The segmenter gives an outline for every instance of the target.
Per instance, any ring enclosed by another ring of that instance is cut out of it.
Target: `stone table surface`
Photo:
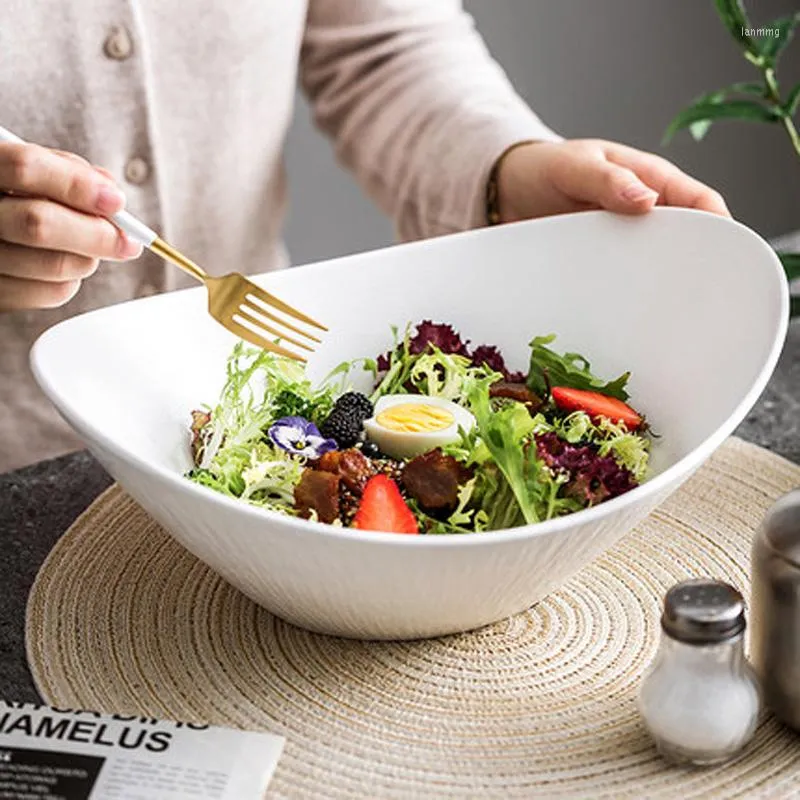
[[[24,646],[24,619],[27,596],[39,567],[56,541],[77,517],[111,482],[111,478],[85,450],[0,476],[0,574],[1,597],[0,607],[0,697],[9,700],[36,702],[40,701],[27,667]],[[759,401],[735,433],[740,436],[800,464],[800,320],[791,325],[786,345],[775,373]]]

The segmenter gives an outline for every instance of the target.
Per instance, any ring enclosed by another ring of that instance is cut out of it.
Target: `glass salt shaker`
[[[744,654],[745,613],[742,595],[730,585],[709,579],[684,581],[672,587],[666,595],[661,623],[662,635],[657,654],[642,682],[639,697],[639,711],[661,754],[673,761],[701,765],[721,763],[735,756],[752,738],[757,725],[760,701],[757,679]]]

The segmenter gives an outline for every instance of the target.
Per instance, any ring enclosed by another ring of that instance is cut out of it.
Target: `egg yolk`
[[[418,433],[440,431],[454,424],[454,416],[445,409],[432,405],[407,403],[393,406],[383,411],[377,415],[376,420],[380,426],[389,430],[400,432]]]

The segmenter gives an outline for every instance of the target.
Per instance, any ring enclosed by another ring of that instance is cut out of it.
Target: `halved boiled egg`
[[[375,405],[373,417],[365,421],[364,428],[368,438],[376,444],[382,452],[396,459],[408,459],[458,440],[460,427],[468,432],[475,424],[475,418],[469,411],[451,401],[425,395],[388,395],[379,399]]]

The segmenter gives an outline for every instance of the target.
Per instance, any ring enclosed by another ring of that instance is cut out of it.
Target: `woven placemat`
[[[53,705],[199,721],[282,733],[289,740],[269,791],[274,797],[681,797],[796,796],[800,771],[800,738],[766,717],[751,747],[733,763],[706,771],[669,767],[658,757],[636,714],[635,698],[642,672],[655,653],[661,599],[667,586],[687,576],[709,575],[727,579],[747,592],[750,540],[765,510],[780,495],[800,483],[800,467],[733,438],[683,488],[616,547],[580,573],[567,586],[527,612],[473,633],[420,642],[367,643],[320,636],[292,627],[255,605],[187,553],[116,486],[104,493],[61,539],[40,571],[28,604],[27,649],[33,676],[45,700]]]

